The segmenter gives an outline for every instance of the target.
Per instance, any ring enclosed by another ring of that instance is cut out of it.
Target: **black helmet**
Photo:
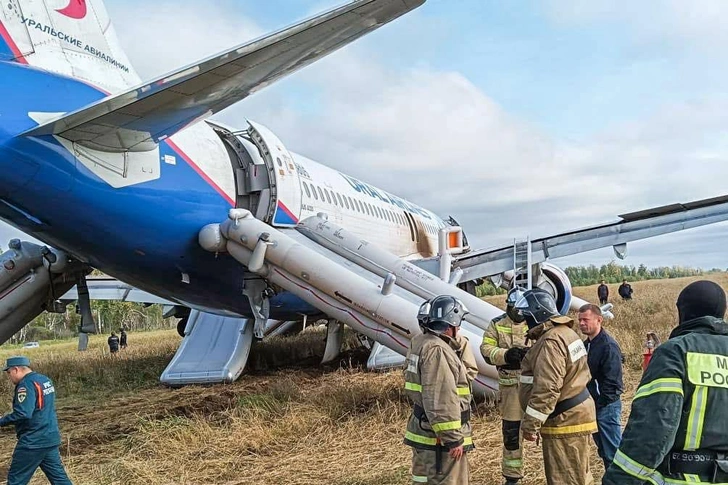
[[[443,333],[450,327],[459,327],[465,314],[468,314],[467,310],[464,306],[457,298],[447,295],[440,295],[424,302],[419,309],[417,317],[420,326],[433,332],[439,334]]]
[[[515,286],[509,290],[506,299],[506,303],[508,307],[514,307],[517,302],[521,299],[525,290],[519,286]]]
[[[520,323],[524,321],[524,316],[519,310],[515,309],[515,305],[522,297],[525,290],[518,286],[514,286],[508,293],[506,299],[506,313],[511,320],[515,323]]]
[[[522,296],[516,304],[514,308],[522,313],[526,320],[530,329],[548,320],[554,316],[559,315],[554,298],[546,291],[539,288],[525,291]]]

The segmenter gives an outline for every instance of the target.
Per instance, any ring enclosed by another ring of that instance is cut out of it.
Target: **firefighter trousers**
[[[505,478],[521,479],[523,475],[522,440],[520,429],[520,422],[522,418],[522,411],[520,405],[517,385],[506,386],[501,385],[500,389],[499,408],[502,419],[502,433],[503,437],[502,460],[502,473]]]
[[[450,457],[447,449],[443,447],[440,451],[428,450],[413,448],[412,479],[413,485],[427,484],[430,485],[465,485],[469,484],[469,476],[468,453],[464,453],[462,457],[457,461]]]
[[[544,438],[542,442],[545,474],[548,485],[594,485],[594,480],[590,470],[589,459],[590,435],[575,436],[552,438]]]

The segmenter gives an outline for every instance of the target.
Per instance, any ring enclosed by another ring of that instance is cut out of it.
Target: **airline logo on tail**
[[[64,8],[55,10],[59,13],[68,17],[79,20],[84,18],[86,16],[87,12],[86,0],[70,0],[69,4]]]

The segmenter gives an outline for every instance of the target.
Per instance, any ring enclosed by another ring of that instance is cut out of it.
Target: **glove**
[[[528,349],[524,348],[514,347],[507,350],[504,356],[506,363],[520,369],[520,364],[525,355]]]

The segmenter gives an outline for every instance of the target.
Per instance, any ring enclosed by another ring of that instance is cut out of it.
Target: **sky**
[[[452,215],[462,224],[473,248],[494,247],[510,243],[515,238],[538,237],[616,220],[617,215],[657,206],[728,194],[728,94],[724,85],[728,72],[728,2],[721,0],[647,0],[639,2],[615,0],[510,0],[428,0],[423,6],[353,44],[217,114],[214,118],[241,128],[249,118],[273,129],[287,148],[404,197],[443,216]],[[171,1],[109,0],[105,1],[123,47],[142,78],[154,77],[287,25],[340,3],[327,0],[177,0]],[[722,243],[728,235],[728,223],[629,244],[626,264],[728,268]],[[614,259],[611,247],[555,261],[559,265],[604,264]]]

